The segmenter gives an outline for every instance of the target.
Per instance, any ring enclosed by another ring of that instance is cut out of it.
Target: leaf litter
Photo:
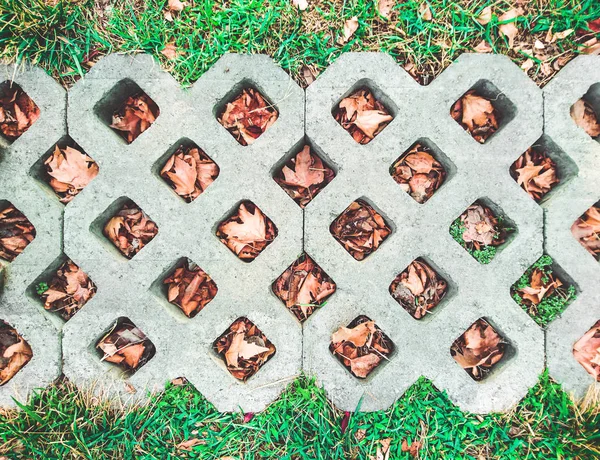
[[[457,362],[474,380],[479,381],[486,377],[491,371],[494,365],[500,361],[504,355],[506,350],[506,343],[491,325],[485,319],[481,318],[474,323],[454,342],[451,348],[451,354]]]
[[[197,315],[216,295],[218,290],[216,284],[209,275],[193,262],[186,260],[183,265],[176,268],[174,272],[163,281],[167,288],[167,297],[169,302],[179,307],[187,317],[191,318]]]
[[[571,227],[572,235],[582,244],[585,249],[597,259],[600,259],[600,206],[598,203],[591,207],[581,216],[575,221]]]
[[[96,162],[90,157],[78,149],[74,147],[67,146],[62,148],[57,144],[54,149],[53,153],[45,160],[44,164],[46,171],[50,177],[49,184],[58,196],[62,203],[67,204],[89,184],[99,174],[99,168]]]
[[[482,203],[478,201],[468,207],[453,223],[450,228],[450,232],[454,239],[458,242],[475,258],[481,263],[486,264],[490,262],[496,253],[497,247],[501,246],[506,240],[508,234],[511,229],[504,226],[501,218],[498,218],[490,208]]]
[[[340,327],[337,331],[333,333],[331,339],[330,350],[336,357],[355,377],[363,379],[367,377],[380,363],[391,355],[394,349],[394,346],[391,340],[374,322],[365,316],[360,316],[355,319],[346,327]]]
[[[160,110],[156,103],[145,93],[141,92],[132,96],[128,97],[122,107],[115,111],[112,117],[112,123],[110,126],[116,130],[130,145],[138,136],[149,128],[155,121],[160,114]]]
[[[124,205],[106,224],[104,228],[104,233],[124,256],[131,259],[157,235],[158,231],[158,227],[135,203],[131,202]]]
[[[49,283],[49,288],[43,292],[40,296],[46,310],[57,313],[66,321],[73,317],[96,293],[96,286],[84,271],[72,261],[68,259],[59,267]]]
[[[442,278],[423,260],[416,259],[401,273],[397,276],[391,284],[389,290],[393,298],[409,313],[416,319],[422,319],[425,315],[436,307],[446,294],[448,286],[446,281]]]
[[[23,91],[21,87],[13,82],[5,82],[0,87],[0,131],[9,141],[14,141],[27,131],[40,116],[40,109],[30,97]]]
[[[326,165],[316,153],[312,152],[310,146],[306,145],[303,149],[287,162],[282,169],[277,172],[274,179],[295,202],[303,209],[335,176],[334,171]]]
[[[277,228],[269,218],[255,205],[249,201],[243,201],[234,214],[222,222],[218,227],[216,234],[225,245],[241,259],[246,262],[251,262],[274,240],[277,235]]]
[[[204,192],[209,185],[218,177],[220,170],[218,166],[203,150],[196,146],[188,146],[180,145],[173,154],[169,158],[161,170],[160,175],[173,189],[177,195],[181,196],[187,203],[191,202]]]
[[[345,130],[349,132],[355,141],[361,144],[367,144],[385,128],[393,118],[389,113],[385,106],[375,98],[372,92],[367,88],[360,88],[352,94],[341,101],[333,113],[335,119]]]
[[[393,178],[401,187],[405,191],[414,199],[419,203],[424,204],[435,192],[443,183],[446,177],[446,172],[443,166],[432,155],[431,149],[420,143],[416,143],[412,148],[398,159],[392,166],[390,171]]]
[[[594,325],[583,337],[576,342],[573,348],[573,354],[575,358],[586,370],[590,375],[594,377],[596,381],[600,382],[600,320],[594,324]]]
[[[530,147],[527,151],[516,160],[511,166],[510,171],[511,175],[517,182],[529,195],[533,199],[538,202],[560,182],[557,176],[557,170],[556,163],[541,149],[534,147]]]
[[[156,351],[154,344],[148,339],[146,335],[127,318],[121,318],[114,323],[110,330],[103,338],[99,340],[96,346],[103,354],[102,360],[116,364],[131,375],[149,361],[154,355]]]
[[[276,350],[275,346],[271,343],[258,327],[248,319],[243,317],[237,319],[213,344],[214,351],[223,358],[227,366],[228,371],[238,380],[245,381],[254,375],[275,354]]]
[[[593,138],[600,136],[600,124],[597,113],[589,102],[582,98],[581,98],[571,107],[570,114],[572,118],[578,126],[584,130],[587,134]]]
[[[529,268],[511,288],[511,297],[539,324],[544,326],[552,320],[566,308],[567,304],[576,298],[576,290],[574,286],[567,286],[554,272],[552,266],[553,260],[550,256],[544,255]]]
[[[13,205],[9,204],[0,212],[0,258],[4,259],[11,262],[32,242],[36,235],[36,230],[29,220],[18,210]]]
[[[222,113],[218,116],[218,120],[233,136],[241,145],[246,146],[251,144],[267,130],[271,126],[274,124],[278,117],[278,112],[274,106],[267,102],[260,92],[252,88],[246,88],[231,102],[227,103]]]
[[[336,291],[336,286],[332,279],[316,264],[310,256],[304,254],[289,267],[285,271],[273,284],[272,288],[274,293],[301,322],[306,320],[318,308],[324,305],[325,301]]]
[[[450,111],[452,118],[456,121],[478,142],[483,144],[488,138],[498,130],[499,126],[497,112],[490,99],[482,96],[474,90],[471,90],[466,93],[454,103]]]
[[[0,321],[0,387],[9,381],[30,361],[33,355],[31,348],[21,335],[13,328],[3,321]]]
[[[378,249],[382,242],[390,235],[392,231],[385,221],[383,217],[362,199],[357,199],[334,220],[330,226],[330,231],[332,234],[356,260],[361,261]]]

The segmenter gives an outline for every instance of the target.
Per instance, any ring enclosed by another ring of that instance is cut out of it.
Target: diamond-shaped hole
[[[438,274],[436,270],[432,267],[422,258],[417,258],[402,272],[394,279],[389,288],[390,295],[414,318],[418,320],[422,319],[435,308],[436,308],[448,292],[448,282]]]
[[[367,316],[360,315],[345,327],[341,327],[332,334],[331,341],[329,348],[331,352],[354,377],[361,379],[365,379],[377,368],[387,362],[394,351],[395,346],[391,339]]]
[[[292,154],[286,157],[281,164],[276,165],[273,175],[275,181],[301,208],[305,208],[334,178],[336,173],[320,155],[315,147],[307,142],[302,142],[292,150]]]
[[[218,121],[241,145],[246,146],[254,142],[275,123],[279,115],[277,107],[266,97],[264,92],[249,80],[245,79],[234,86],[216,107],[215,112]]]
[[[481,264],[487,264],[491,262],[498,252],[508,244],[514,237],[517,230],[515,224],[503,213],[501,209],[487,198],[481,198],[468,207],[451,225],[449,231],[454,240],[458,243],[473,257]]]
[[[578,174],[578,166],[552,140],[549,136],[544,135],[511,165],[510,173],[513,178],[529,195],[533,199],[540,204],[544,204],[562,187]]]
[[[104,242],[109,242],[112,244],[106,246],[113,249],[116,248],[118,253],[129,259],[133,258],[137,254],[148,244],[151,242],[158,232],[158,227],[154,221],[148,216],[144,212],[135,202],[126,197],[121,197],[116,200],[91,224],[90,231],[98,237]],[[139,228],[141,222],[145,222],[143,228]],[[130,232],[131,227],[136,227]]]
[[[487,80],[482,79],[476,83],[451,106],[450,114],[454,120],[478,142],[483,144],[498,131],[508,124],[514,117],[517,111],[516,107],[494,84]],[[486,114],[485,119],[473,120],[469,113],[465,116],[464,106],[472,106],[477,103],[477,113],[482,112]]]
[[[27,341],[12,327],[6,321],[0,320],[0,387],[7,383],[30,361],[33,355],[31,348]],[[5,353],[10,347],[15,347],[9,353]]]
[[[156,348],[150,339],[127,317],[120,317],[113,324],[95,344],[98,355],[102,360],[113,364],[120,368],[127,377],[132,375],[153,358],[156,352]]]
[[[216,180],[220,172],[220,168],[198,145],[188,138],[182,138],[167,150],[152,167],[153,172],[164,180],[174,193],[188,203],[193,201],[197,198]]]
[[[377,211],[368,203],[364,199],[360,198],[349,205],[330,225],[330,231],[333,236],[346,250],[353,257],[359,261],[363,260],[378,249],[385,239],[392,233],[392,229],[381,214]]]
[[[454,175],[456,168],[446,155],[432,142],[428,139],[422,138],[417,141],[396,160],[390,167],[390,173],[392,177],[400,186],[406,192],[421,205],[431,198],[434,194],[448,179]]]
[[[598,223],[600,220],[600,201],[599,201],[591,207],[572,224],[571,231],[573,236],[596,260],[600,260],[600,231],[598,228]]]
[[[3,236],[0,239],[0,259],[10,262],[14,261],[26,248],[34,239],[36,235],[36,231],[33,225],[27,218],[27,217],[16,208],[8,200],[0,200],[0,234]]]
[[[28,130],[39,117],[40,113],[40,109],[36,104],[18,84],[13,81],[6,81],[0,83],[0,109],[3,115],[0,124],[0,136],[9,144],[13,142]]]
[[[580,339],[574,344],[573,351],[574,357],[596,381],[600,382],[600,319]]]
[[[367,144],[380,134],[393,119],[396,113],[395,106],[387,96],[369,80],[363,79],[358,82],[338,100],[332,109],[332,116],[352,137],[359,144]]]
[[[121,138],[129,145],[153,124],[160,114],[160,110],[156,103],[147,95],[139,85],[129,78],[125,78],[117,83],[94,107],[95,114]]]
[[[460,336],[455,340],[451,347],[450,352],[455,361],[476,381],[480,381],[486,378],[501,365],[501,361],[506,363],[514,353],[513,349],[500,333],[484,318],[480,318],[475,322]]]
[[[96,293],[97,287],[86,273],[76,264],[66,256],[60,256],[41,274],[33,282],[27,289],[26,293],[30,297],[41,303],[45,309],[65,321],[69,320],[91,300]]]
[[[574,122],[590,136],[598,142],[600,142],[600,83],[596,83],[591,85],[587,92],[577,101],[570,107],[570,114]]]
[[[240,317],[230,325],[227,329],[213,344],[213,349],[216,354],[221,357],[227,369],[233,377],[241,381],[245,382],[254,375],[273,357],[276,352],[275,346],[271,343],[263,332],[251,321],[248,318]]]
[[[318,264],[307,254],[303,254],[278,277],[272,285],[272,289],[274,293],[297,318],[300,322],[304,322],[310,316],[319,308],[324,306],[327,300],[336,291],[336,284]]]
[[[511,287],[511,295],[514,301],[534,319],[542,327],[546,326],[563,312],[572,301],[576,299],[578,291],[574,282],[558,265],[550,256],[544,255],[529,268],[525,272]]]
[[[86,187],[98,174],[99,168],[96,162],[77,144],[68,136],[68,135],[64,136],[37,161],[30,169],[30,174],[64,204],[68,203]]]
[[[213,300],[217,293],[218,289],[216,284],[209,275],[190,259],[183,257],[173,265],[152,285],[151,290],[160,297],[165,299],[173,305],[188,318],[193,318]]]
[[[251,262],[277,237],[278,231],[274,223],[251,201],[246,200],[241,202],[227,218],[220,222],[216,231],[216,235],[220,240],[225,245],[244,262]],[[264,225],[265,229],[264,236],[257,236],[250,241],[248,240],[248,236],[256,233],[253,229],[254,225],[260,227]]]

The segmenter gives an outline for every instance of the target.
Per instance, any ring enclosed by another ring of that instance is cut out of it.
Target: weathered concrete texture
[[[600,200],[600,144],[578,127],[570,117],[570,107],[592,87],[596,89],[589,98],[596,111],[600,105],[600,95],[597,89],[600,79],[600,56],[581,56],[570,63],[544,88],[545,114],[545,133],[565,155],[575,164],[578,171],[577,177],[567,182],[546,204],[546,250],[574,281],[580,291],[578,298],[570,305],[560,318],[554,321],[548,328],[546,349],[548,366],[552,376],[562,383],[564,388],[579,397],[583,396],[594,380],[572,356],[573,344],[589,330],[600,317],[600,268],[597,262],[571,234],[570,227],[589,208]]]
[[[45,387],[60,375],[61,358],[59,328],[61,323],[54,315],[45,311],[32,286],[37,277],[56,261],[62,254],[61,234],[63,205],[39,181],[30,169],[66,132],[66,93],[53,79],[38,68],[6,66],[0,67],[0,81],[13,80],[33,99],[40,109],[40,116],[27,132],[10,144],[4,140],[0,144],[0,200],[2,210],[9,202],[26,216],[36,229],[36,237],[12,263],[0,259],[3,286],[0,292],[0,319],[15,328],[31,346],[34,357],[8,383],[0,388],[0,407],[11,407],[15,405],[13,397],[22,402],[28,401],[33,389]]]
[[[69,93],[69,113],[70,135],[99,163],[100,174],[66,209],[65,250],[96,283],[99,292],[67,325],[64,330],[65,374],[78,385],[93,386],[99,391],[120,394],[125,401],[145,397],[145,388],[160,389],[171,378],[185,376],[221,410],[260,410],[277,396],[287,382],[300,372],[302,339],[300,327],[270,291],[270,284],[302,250],[302,212],[271,178],[270,168],[303,136],[303,92],[267,57],[225,56],[190,90],[185,92],[148,56],[129,57],[112,55],[102,60]],[[216,120],[214,107],[235,85],[249,80],[275,103],[280,113],[279,119],[253,146],[243,148]],[[239,316],[248,316],[277,347],[276,355],[245,384],[234,379],[211,349],[212,342]],[[132,80],[157,103],[161,112],[156,122],[129,146],[100,120],[94,108],[106,93],[124,79]],[[279,231],[277,238],[251,263],[241,262],[215,235],[216,226],[243,200],[250,200],[272,219]],[[220,166],[220,175],[201,196],[189,204],[175,194],[158,174],[173,147],[177,147],[183,138],[193,141]],[[153,341],[157,349],[156,355],[126,382],[109,363],[101,363],[93,346],[113,321],[122,316],[129,318]],[[161,287],[162,281],[182,257],[190,258],[213,278],[218,288],[217,297],[199,314],[191,320],[168,302]],[[125,259],[102,234],[102,227],[126,199],[134,200],[158,226],[158,235],[131,260]],[[132,397],[130,384],[138,391]]]
[[[578,287],[581,295],[547,331],[547,355],[551,374],[579,396],[593,380],[571,356],[572,345],[600,318],[598,264],[569,233],[572,222],[600,199],[600,145],[575,126],[569,116],[569,106],[600,81],[598,58],[578,58],[545,88],[546,113],[544,118],[542,92],[505,56],[463,55],[428,87],[421,87],[386,54],[345,53],[307,89],[306,94],[267,56],[225,55],[190,89],[184,90],[148,56],[111,55],[104,58],[69,91],[66,111],[64,91],[41,70],[0,67],[0,75],[14,79],[40,106],[41,118],[15,143],[0,141],[0,202],[11,202],[29,218],[38,232],[34,241],[12,264],[4,264],[5,280],[0,296],[0,318],[15,327],[33,347],[34,357],[0,392],[0,406],[12,406],[12,395],[26,400],[32,388],[48,385],[60,372],[60,328],[63,334],[64,374],[77,385],[123,402],[146,401],[148,391],[161,390],[169,379],[185,376],[221,411],[262,411],[302,369],[316,376],[336,405],[346,410],[385,409],[423,374],[463,409],[478,412],[505,410],[518,401],[535,382],[544,365],[544,333],[510,297],[510,285],[546,251]],[[395,344],[393,356],[365,380],[355,379],[328,350],[332,333],[361,314],[373,319]],[[271,283],[305,250],[337,284],[337,292],[302,325],[271,292]],[[276,355],[245,384],[233,378],[211,348],[213,343],[238,317],[249,317],[276,347]],[[517,229],[489,265],[481,265],[448,234],[451,223],[474,201],[481,200]],[[358,262],[330,235],[329,224],[358,197],[372,205],[394,229],[392,235],[366,260]],[[252,263],[241,262],[215,235],[216,227],[244,200],[251,200],[275,223],[279,235]],[[56,142],[74,141],[99,164],[100,173],[71,203],[64,207],[44,181],[43,161]],[[97,285],[98,293],[67,324],[44,310],[34,291],[69,256]],[[472,323],[483,316],[509,342],[509,351],[488,377],[478,384],[451,358],[450,346]],[[449,292],[432,313],[419,322],[388,294],[391,281],[419,256],[449,282]],[[307,142],[336,173],[336,177],[307,207],[305,213],[275,182],[271,175]],[[194,142],[221,167],[219,177],[191,204],[178,197],[158,173],[179,144]],[[251,146],[242,146],[217,121],[217,113],[246,86],[259,90],[279,111],[279,119]],[[429,146],[448,173],[445,183],[424,205],[416,202],[390,177],[389,166],[417,141]],[[370,89],[395,118],[369,145],[358,145],[333,118],[332,109],[344,97],[363,85]],[[101,362],[95,345],[113,323],[125,316],[146,334],[158,352],[129,379],[110,363]],[[213,278],[219,288],[216,297],[192,320],[167,301],[162,281],[184,257],[191,259]],[[128,199],[140,206],[159,227],[158,235],[130,261],[123,257],[101,232],[105,223]],[[558,165],[561,182],[539,206],[510,178],[509,166],[533,144],[544,144]],[[471,88],[492,99],[501,113],[501,129],[481,146],[450,117],[451,104]],[[157,121],[129,145],[109,127],[112,112],[129,96],[142,89],[161,108]],[[600,87],[595,86],[590,99],[600,107]],[[547,218],[545,248],[543,238],[543,209]]]
[[[517,185],[508,173],[509,165],[542,135],[542,100],[540,91],[507,58],[487,56],[463,56],[427,88],[420,87],[387,56],[375,54],[345,54],[330,67],[307,89],[306,134],[319,153],[330,160],[338,175],[305,210],[305,249],[337,283],[338,289],[326,306],[310,317],[304,328],[304,368],[309,373],[315,373],[336,405],[347,410],[356,409],[362,397],[361,410],[384,409],[421,375],[429,377],[463,409],[480,412],[506,409],[518,401],[535,382],[543,367],[543,331],[511,300],[509,287],[542,253],[542,210]],[[360,314],[365,314],[375,321],[396,344],[396,353],[386,365],[364,381],[355,380],[327,350],[331,335],[339,326],[346,324]],[[516,234],[488,266],[481,265],[451,239],[448,230],[452,221],[477,199],[483,199],[517,226]],[[518,110],[512,112],[513,117],[485,146],[478,145],[449,115],[451,104],[480,80],[488,80],[504,94]],[[361,262],[354,260],[330,234],[329,225],[351,202],[361,197],[373,204],[393,227],[393,233],[376,252]],[[394,277],[417,257],[422,257],[450,282],[450,292],[433,314],[420,321],[415,320],[389,295],[388,288]],[[479,317],[485,317],[510,343],[513,350],[483,383],[475,383],[450,355],[450,345]],[[444,185],[423,205],[418,204],[394,182],[389,172],[390,165],[418,139],[432,147],[449,174]],[[370,87],[396,117],[370,144],[359,145],[332,119],[331,110],[350,90],[364,85]]]

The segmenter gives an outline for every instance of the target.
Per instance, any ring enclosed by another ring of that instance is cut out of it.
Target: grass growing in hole
[[[41,296],[42,295],[47,291],[49,290],[49,287],[47,283],[45,282],[41,282],[36,285],[36,293]]]
[[[313,380],[303,376],[292,382],[277,401],[245,424],[241,413],[219,413],[190,385],[170,387],[162,394],[154,396],[147,406],[120,411],[105,402],[82,393],[64,381],[42,392],[20,411],[0,411],[0,454],[13,458],[65,459],[78,458],[188,458],[216,459],[228,456],[238,459],[321,459],[328,460],[374,458],[381,439],[392,438],[390,459],[412,459],[407,452],[401,452],[402,439],[424,441],[419,458],[428,459],[453,458],[552,459],[597,458],[600,454],[598,427],[600,423],[600,405],[576,405],[545,372],[513,412],[481,416],[462,412],[428,380],[421,378],[387,411],[352,414],[345,433],[341,434],[341,423],[344,413],[334,408]],[[187,453],[177,448],[180,443],[195,438],[202,442]]]
[[[449,231],[453,239],[457,242],[470,254],[479,262],[482,264],[489,264],[497,254],[498,248],[497,246],[485,246],[480,250],[473,249],[468,247],[463,238],[463,234],[466,228],[462,223],[459,216],[451,225]],[[503,216],[497,216],[499,227],[509,233],[515,229],[513,228],[503,226]],[[498,239],[498,233],[494,238]]]
[[[576,290],[573,285],[569,285],[566,289],[556,290],[550,295],[543,298],[541,302],[536,306],[534,312],[525,304],[522,297],[515,291],[512,296],[516,303],[520,305],[540,326],[544,327],[552,321],[564,311],[569,303],[576,299]],[[553,274],[552,265],[554,262],[550,256],[544,255],[525,272],[513,286],[513,290],[522,289],[531,285],[531,273],[537,268],[543,272],[542,282],[545,284],[549,282],[548,276]]]

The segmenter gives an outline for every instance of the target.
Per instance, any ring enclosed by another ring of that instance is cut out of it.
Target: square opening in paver
[[[130,144],[136,139],[154,123],[160,114],[160,110],[158,106],[143,90],[140,86],[131,79],[127,78],[118,82],[96,105],[94,109],[96,114],[100,119],[129,144]]]
[[[576,176],[578,172],[578,166],[551,140],[550,136],[544,135],[512,164],[510,168],[510,173],[513,178],[528,194],[534,200],[539,203],[544,203],[559,188]]]
[[[230,215],[218,225],[216,235],[221,241],[225,245],[244,262],[252,262],[277,236],[278,232],[277,228],[270,218],[263,213],[255,204],[247,200],[240,203]]]
[[[509,350],[508,344],[504,339],[486,319],[480,318],[474,323],[459,337],[453,343],[450,350],[452,356],[459,365],[476,381],[480,381],[487,377],[498,364],[505,356]]]
[[[550,256],[544,255],[529,268],[525,272],[511,287],[511,295],[515,302],[520,306],[541,326],[546,326],[564,311],[571,302],[576,299],[577,290],[575,285],[566,274]]]
[[[227,329],[213,344],[213,349],[217,355],[219,355],[224,362],[228,370],[233,377],[244,382],[254,375],[273,357],[276,352],[276,347],[271,343],[263,332],[251,321],[248,318],[240,317],[230,325]]]
[[[361,315],[356,318],[346,327],[342,326],[332,334],[331,341],[329,348],[331,352],[355,378],[366,379],[376,368],[386,363],[393,352],[395,347],[391,339],[371,320],[367,316]]]
[[[5,81],[0,84],[0,135],[10,143],[14,142],[34,124],[40,115],[40,109],[33,100],[23,90],[18,84],[13,81]]]
[[[67,135],[62,138],[33,165],[30,170],[31,176],[50,189],[58,198],[61,203],[67,204],[85,188],[99,173],[98,164],[78,145]]]
[[[36,235],[36,231],[32,223],[28,220],[26,216],[22,213],[9,202],[5,200],[0,200],[0,258],[5,260],[11,262],[24,251],[27,246],[33,241]]]
[[[91,232],[99,236],[99,232],[106,237],[119,252],[128,259],[132,258],[154,239],[158,232],[158,227],[154,221],[135,203],[126,197],[121,197],[114,202],[91,224]]]
[[[55,264],[45,273],[34,282],[33,289],[46,310],[56,314],[66,321],[70,319],[95,295],[97,290],[96,286],[87,274],[77,265],[70,259],[62,257],[58,260],[60,264],[57,269]]]
[[[114,323],[108,331],[97,341],[96,346],[102,361],[110,362],[121,368],[126,376],[131,376],[147,363],[156,354],[156,348],[149,338],[127,317],[120,317]]]
[[[272,289],[274,293],[297,318],[300,322],[304,321],[315,312],[315,310],[324,306],[327,300],[336,291],[336,284],[318,264],[307,254],[303,254],[278,277],[272,285]]]
[[[330,168],[310,145],[305,144],[298,152],[292,155],[286,163],[275,171],[273,178],[292,199],[302,208],[309,204],[333,179],[335,175],[334,169]]]
[[[443,164],[437,159],[433,149],[428,144],[427,140],[422,140],[415,143],[394,162],[390,169],[390,173],[392,177],[400,186],[407,193],[416,201],[421,204],[425,203],[443,184],[446,178],[447,174]]]
[[[589,330],[574,344],[573,351],[574,357],[596,381],[600,382],[600,320],[595,323],[593,327]]]
[[[31,348],[27,341],[12,327],[4,321],[0,320],[0,386],[4,385],[10,381],[31,359],[33,355]]]
[[[392,121],[394,117],[391,112],[381,101],[384,96],[377,98],[374,91],[367,86],[359,82],[333,107],[332,114],[334,118],[352,137],[359,144],[367,144],[373,140]]]
[[[448,284],[426,261],[421,258],[417,258],[402,272],[394,279],[389,288],[390,295],[414,318],[418,320],[422,319],[440,303],[447,293],[448,289]]]
[[[570,114],[573,120],[579,128],[583,129],[588,135],[600,143],[600,82],[590,86],[590,87],[586,93],[571,106],[570,110]]]
[[[600,201],[591,207],[571,225],[571,231],[573,236],[596,260],[600,260]]]
[[[161,282],[163,289],[161,289],[169,302],[177,307],[189,318],[193,318],[216,296],[218,289],[216,284],[209,275],[196,264],[188,258],[183,258],[169,274]]]
[[[481,264],[489,264],[496,255],[499,249],[509,242],[509,237],[516,231],[516,227],[502,214],[500,209],[490,201],[486,199],[480,199],[468,207],[450,226],[450,233],[454,240],[460,244],[465,250]]]
[[[382,243],[392,232],[391,228],[382,216],[369,204],[363,199],[357,199],[336,218],[330,225],[330,231],[333,236],[346,250],[353,257],[359,261],[363,260],[378,249]]]
[[[517,110],[513,103],[492,83],[487,80],[480,80],[474,85],[453,104],[450,110],[450,114],[454,120],[478,142],[482,144],[486,142],[490,137],[513,119]]]
[[[186,138],[182,138],[163,155],[156,164],[160,170],[159,174],[175,193],[188,203],[192,202],[206,190],[218,177],[220,170],[219,166],[196,144],[192,141]]]
[[[217,109],[217,118],[220,124],[235,138],[237,142],[244,146],[248,146],[254,142],[275,123],[278,118],[279,113],[275,105],[268,100],[263,93],[256,88],[251,82],[244,80],[237,85],[229,94],[225,96]]]

